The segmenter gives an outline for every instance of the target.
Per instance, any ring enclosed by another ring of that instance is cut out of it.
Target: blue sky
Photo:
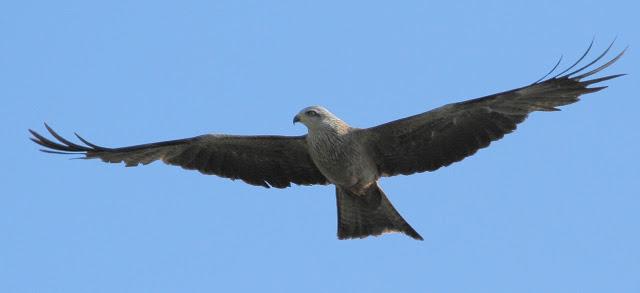
[[[372,1],[6,1],[0,4],[0,121],[3,140],[0,203],[0,292],[370,292],[640,292],[640,191],[638,110],[639,26],[636,1],[544,1],[403,1],[399,3]],[[506,90],[532,82],[546,72],[562,53],[571,62],[580,55],[595,35],[597,52],[617,36],[616,52],[629,45],[629,53],[607,72],[631,74],[606,83],[611,87],[557,113],[535,113],[514,133],[472,157],[436,172],[382,179],[381,184],[399,211],[426,239],[420,243],[400,234],[354,241],[337,241],[334,189],[330,186],[265,189],[160,164],[131,168],[40,153],[28,139],[27,129],[43,130],[45,120],[65,136],[76,131],[100,145],[119,146],[187,137],[207,133],[300,135],[306,131],[302,125],[291,126],[292,116],[305,106],[322,104],[356,127],[371,126],[453,102]]]

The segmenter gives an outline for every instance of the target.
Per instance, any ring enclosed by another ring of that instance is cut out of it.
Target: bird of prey
[[[613,43],[593,61],[573,71],[588,54],[592,47],[592,41],[585,53],[567,69],[549,78],[559,65],[560,60],[547,75],[530,85],[487,96],[447,105],[419,114],[369,128],[353,128],[323,107],[313,106],[302,109],[293,119],[293,124],[300,122],[308,128],[308,134],[300,136],[245,136],[210,134],[189,138],[123,147],[109,148],[94,144],[77,135],[82,144],[77,144],[62,137],[45,124],[47,129],[57,142],[49,139],[32,130],[32,140],[45,148],[44,152],[60,154],[83,154],[85,159],[97,158],[109,163],[124,163],[128,166],[145,165],[157,160],[191,170],[233,179],[240,179],[249,184],[266,187],[287,188],[293,183],[298,185],[333,184],[336,188],[338,228],[338,239],[362,238],[393,232],[400,232],[418,240],[424,239],[403,218],[393,206],[377,182],[381,177],[432,171],[462,160],[511,132],[534,111],[559,111],[557,107],[577,102],[581,95],[601,91],[606,86],[588,87],[595,84],[618,77],[622,74],[586,79],[617,61],[624,54],[624,50],[604,64],[595,66],[609,51]]]

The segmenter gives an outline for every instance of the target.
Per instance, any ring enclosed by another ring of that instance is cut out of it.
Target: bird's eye
[[[318,116],[318,113],[312,110],[308,110],[310,111],[307,111],[306,110],[305,115],[310,116]]]

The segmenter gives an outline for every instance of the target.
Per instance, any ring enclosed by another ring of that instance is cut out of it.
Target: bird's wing
[[[382,176],[406,175],[418,172],[433,171],[441,167],[449,165],[475,153],[479,149],[486,147],[492,142],[515,130],[517,125],[526,119],[529,113],[536,111],[558,111],[557,107],[577,102],[580,95],[603,90],[605,86],[588,88],[590,85],[621,76],[614,75],[588,80],[584,79],[608,67],[622,56],[623,51],[605,64],[590,70],[591,66],[602,58],[609,51],[610,47],[594,61],[570,73],[566,73],[578,64],[588,53],[591,45],[584,55],[568,69],[553,77],[516,89],[488,96],[443,106],[427,112],[366,129],[361,131]]]
[[[31,140],[46,148],[41,151],[52,153],[73,154],[83,154],[85,159],[98,158],[105,162],[114,163],[124,162],[128,166],[145,165],[157,160],[161,160],[165,163],[182,167],[186,169],[197,170],[205,174],[212,174],[232,179],[240,179],[250,184],[268,187],[286,188],[292,183],[300,185],[328,184],[327,180],[317,168],[308,154],[305,136],[290,137],[284,136],[257,136],[203,135],[191,138],[153,143],[119,148],[108,148],[95,145],[78,136],[84,145],[75,144],[59,135],[45,124],[46,128],[58,142],[53,141],[30,129],[32,136]]]

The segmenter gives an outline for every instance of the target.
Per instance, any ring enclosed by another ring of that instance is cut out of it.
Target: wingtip
[[[603,69],[617,60],[621,55],[616,56],[613,60],[608,62],[606,66],[601,66],[598,68],[587,73],[588,74],[583,74],[575,77],[571,77],[572,75],[577,74],[593,65],[594,64],[599,61],[605,56],[606,56],[613,46],[616,40],[615,38],[604,51],[592,61],[578,69],[573,71],[573,72],[565,74],[563,77],[580,79],[581,78],[585,77],[591,74],[595,74],[600,68]]]
[[[53,132],[53,129],[45,122],[44,121],[44,125],[46,129],[50,132]]]
[[[570,74],[567,74],[566,77],[576,80],[580,80],[587,77],[595,74],[607,68],[618,61],[625,53],[628,47],[628,46],[610,60],[604,64],[599,66],[598,67],[587,72],[576,76],[570,76],[579,73],[584,69],[586,69],[601,59],[610,49],[614,42],[597,58],[579,70],[575,71]]]
[[[629,45],[626,45],[622,51],[618,54],[619,57],[618,58],[623,56],[627,51],[629,49]]]

